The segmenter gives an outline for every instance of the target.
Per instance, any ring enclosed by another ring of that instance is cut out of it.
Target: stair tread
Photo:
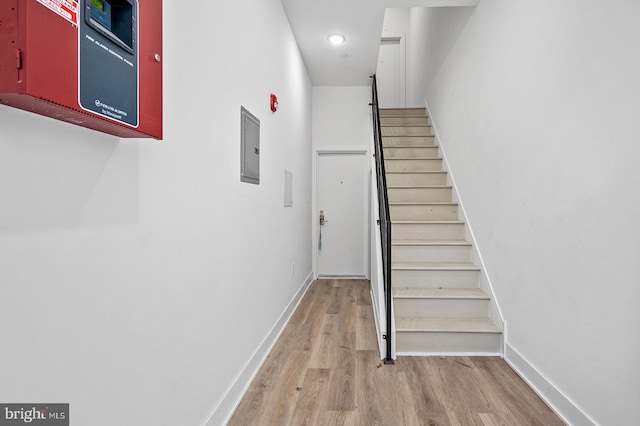
[[[449,202],[427,201],[419,201],[399,202],[393,201],[395,202],[389,202],[389,205],[458,205],[458,203],[453,202]]]
[[[383,150],[388,151],[389,149],[398,148],[404,149],[415,148],[439,148],[439,145],[436,145],[430,142],[425,142],[424,144],[404,145],[384,145],[383,143]]]
[[[398,184],[391,185],[387,185],[387,189],[396,189],[417,188],[432,188],[449,189],[453,189],[453,186],[441,185],[417,184],[413,183],[407,183],[406,185]]]
[[[397,123],[393,124],[385,124],[381,122],[379,127],[433,127],[429,124],[401,124]],[[408,117],[404,117],[401,118],[422,118],[424,117]],[[386,118],[399,118],[401,117],[383,117]]]
[[[430,124],[397,124],[383,125],[381,122],[381,127],[394,127],[398,128],[417,127],[432,127],[432,125]],[[396,118],[400,118],[398,117],[393,117]],[[386,117],[384,118],[388,118],[390,117]]]
[[[389,189],[420,189],[424,188],[431,189],[452,189],[452,186],[446,185],[418,185],[412,184],[414,185],[405,185],[407,186],[399,185],[387,185],[388,190]]]
[[[408,111],[419,111],[422,113],[426,113],[426,111],[425,107],[420,106],[422,107],[382,107],[378,109],[381,111],[386,111],[384,112],[395,111],[401,111],[405,112]]]
[[[390,151],[396,148],[400,148],[395,154],[405,154],[406,151],[412,150],[428,150],[435,151],[439,152],[438,146],[432,145],[404,145],[402,146],[384,146],[383,148],[385,152],[385,156],[390,155],[389,149]],[[429,149],[433,147],[435,149]],[[391,157],[392,159],[396,157]]]
[[[381,120],[387,118],[414,118],[427,119],[430,117],[424,113],[417,112],[401,113],[393,112],[395,113],[390,113],[390,111],[386,111],[386,114],[381,114],[380,116]],[[383,112],[382,109],[381,112]]]
[[[435,138],[435,136],[433,135],[423,135],[417,134],[419,135],[382,135],[382,146],[383,148],[387,148],[389,147],[393,148],[393,145],[385,145],[384,142],[385,138]],[[419,147],[423,145],[421,145],[416,145],[416,147]],[[436,146],[434,145],[424,145],[427,146]]]
[[[416,119],[424,119],[429,120],[429,117],[424,115],[381,115],[380,118],[381,127],[382,127],[382,123],[384,119],[391,118],[398,118],[405,119],[403,118]]]
[[[479,271],[480,267],[470,262],[392,262],[392,270],[432,270],[445,271],[449,270],[464,271]]]
[[[471,242],[461,239],[434,240],[424,239],[399,239],[397,240],[392,240],[392,245],[403,246],[472,246]]]
[[[456,299],[479,300],[489,300],[490,298],[482,289],[478,288],[393,288],[393,297],[400,299]]]
[[[396,113],[402,116],[412,115],[421,116],[427,116],[425,108],[415,107],[417,108],[379,108],[380,113]],[[387,117],[390,115],[385,115],[383,116]],[[405,113],[407,115],[401,115]]]
[[[410,224],[414,225],[427,224],[445,224],[462,225],[466,222],[457,220],[393,220],[392,223],[395,224]]]
[[[399,148],[401,149],[395,152],[395,155],[410,155],[406,151],[413,149],[422,149],[435,148],[439,153],[438,146],[426,145],[423,146],[419,145],[415,145],[413,146],[387,146],[383,147],[384,151],[385,159],[395,159],[398,157],[387,157],[392,154],[394,154],[389,152],[390,149]],[[441,156],[437,158],[442,158]],[[402,159],[402,157],[399,158]],[[428,157],[431,158],[433,157]]]
[[[405,158],[385,158],[385,161],[389,161],[392,160],[396,161],[413,160],[442,160],[442,157],[433,156],[429,157],[422,156],[418,157],[419,156],[413,156],[415,157]]]
[[[423,146],[419,145],[393,145],[391,146],[383,146],[383,148],[392,148],[390,149],[397,148],[405,149],[412,148],[439,148],[439,145],[427,145]]]
[[[445,171],[441,171],[435,170],[433,171],[386,171],[387,174],[393,173],[396,174],[412,174],[410,173],[419,174],[436,174],[436,173],[440,174],[444,174],[448,173]]]
[[[415,135],[400,134],[398,135],[382,135],[383,140],[383,142],[385,138],[407,137],[422,137],[433,138],[436,136],[432,134],[422,135],[419,134]],[[403,127],[401,126],[392,126],[395,127]],[[415,127],[421,127],[419,126],[412,126]]]
[[[394,154],[397,155],[409,155],[404,152],[411,149],[421,149],[436,148],[437,150],[437,146],[427,145],[421,146],[423,145],[416,145],[412,146],[403,146],[399,147],[395,146],[387,146],[383,147],[383,148],[385,152],[385,159],[395,159],[398,157],[387,157],[393,153],[388,152],[390,149],[399,148],[401,149]],[[441,158],[443,157],[439,157],[437,158]]]
[[[396,332],[423,332],[446,333],[477,333],[500,334],[501,330],[489,318],[427,318],[405,317],[396,317]]]

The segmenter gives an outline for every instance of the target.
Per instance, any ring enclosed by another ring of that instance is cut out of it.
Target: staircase
[[[466,238],[465,223],[459,219],[458,205],[453,201],[452,187],[447,185],[447,172],[443,170],[441,158],[424,109],[381,109],[380,114],[392,231],[392,289],[396,328],[396,350],[398,354],[435,354],[439,353],[496,354],[501,352],[501,330],[490,318],[490,297],[480,287],[480,267],[475,263],[473,246]]]

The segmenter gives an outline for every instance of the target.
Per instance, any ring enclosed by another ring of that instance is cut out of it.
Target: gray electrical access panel
[[[260,178],[260,163],[259,159],[260,151],[260,121],[244,107],[241,107],[241,181],[255,184],[259,184]]]

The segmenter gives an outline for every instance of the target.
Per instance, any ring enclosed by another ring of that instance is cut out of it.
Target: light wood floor
[[[506,425],[560,425],[564,424],[510,368],[502,359],[487,357],[400,357],[394,366],[381,364],[377,347],[368,280],[320,280],[313,282],[237,409],[228,425],[368,425],[394,426],[399,425]]]

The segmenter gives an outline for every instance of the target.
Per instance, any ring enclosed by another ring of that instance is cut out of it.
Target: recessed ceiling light
[[[345,42],[345,37],[341,35],[337,34],[333,34],[328,37],[328,39],[332,44],[337,45],[341,44]]]

